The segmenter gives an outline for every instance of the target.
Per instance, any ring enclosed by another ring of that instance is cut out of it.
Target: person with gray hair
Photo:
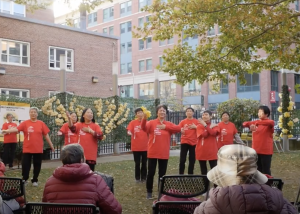
[[[44,189],[42,201],[44,202],[57,203],[69,203],[88,204],[92,204],[100,208],[100,213],[107,214],[122,214],[122,208],[120,204],[116,199],[104,180],[100,175],[94,173],[85,162],[83,147],[79,144],[70,144],[62,148],[61,154],[61,158],[63,165],[54,170],[53,174],[47,181]]]

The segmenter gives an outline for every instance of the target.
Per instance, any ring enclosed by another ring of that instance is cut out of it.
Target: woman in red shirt
[[[64,146],[74,143],[78,143],[78,138],[77,134],[72,132],[69,128],[69,124],[67,121],[61,128],[58,133],[58,135],[64,135],[65,137],[65,141]],[[78,120],[76,113],[72,112],[70,113],[70,117],[72,121],[73,125],[77,125],[76,124]]]
[[[141,126],[143,130],[148,133],[149,137],[148,144],[148,171],[146,183],[147,193],[147,199],[152,199],[153,183],[153,179],[155,174],[157,162],[158,162],[159,175],[158,178],[159,179],[166,174],[170,148],[170,143],[171,135],[181,131],[181,127],[165,120],[167,112],[167,105],[159,105],[156,109],[157,119],[146,122],[147,117],[145,113],[143,118]]]
[[[29,115],[30,119],[23,122],[16,128],[14,127],[2,132],[7,133],[23,132],[24,134],[23,150],[22,159],[22,178],[26,183],[28,179],[31,167],[31,159],[33,159],[33,179],[31,179],[32,185],[36,187],[38,186],[38,178],[41,168],[43,153],[44,142],[43,141],[43,136],[48,143],[53,151],[55,150],[48,134],[50,131],[49,129],[43,121],[37,119],[38,115],[38,111],[37,108],[30,108]]]
[[[69,127],[72,132],[77,134],[78,138],[78,143],[83,147],[85,156],[86,162],[90,167],[92,171],[94,171],[96,163],[97,158],[98,144],[98,139],[102,141],[103,135],[100,126],[95,123],[93,112],[90,108],[85,108],[82,113],[82,115],[80,121],[75,126],[73,123],[69,112],[67,112],[67,114],[69,122]]]
[[[273,141],[274,125],[274,121],[269,119],[270,111],[269,107],[265,106],[260,106],[258,112],[258,114],[259,120],[244,122],[242,126],[247,127],[252,131],[252,148],[257,152],[258,158],[257,164],[258,166],[258,170],[263,173],[266,174],[271,175],[271,169],[270,171],[273,151]]]
[[[147,172],[147,157],[148,141],[148,137],[147,133],[142,130],[141,127],[142,117],[143,119],[144,115],[142,108],[137,108],[135,111],[136,119],[130,122],[127,128],[128,132],[127,131],[128,135],[131,135],[131,150],[133,153],[135,165],[135,176],[136,182],[143,182],[146,180]]]
[[[17,133],[11,133],[9,134],[4,134],[3,151],[3,162],[5,166],[9,165],[9,169],[13,169],[13,161],[15,156],[15,152],[17,143]],[[13,127],[17,128],[17,124],[12,122],[13,118],[13,116],[11,113],[7,113],[6,116],[7,122],[4,123],[2,127],[2,130],[6,130],[11,128]]]

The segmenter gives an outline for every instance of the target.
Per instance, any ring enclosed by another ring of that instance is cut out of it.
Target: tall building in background
[[[218,104],[236,97],[241,98],[251,98],[259,101],[263,104],[270,106],[274,110],[279,106],[279,99],[278,94],[281,89],[281,71],[264,70],[259,74],[247,74],[245,77],[247,81],[247,85],[241,85],[237,78],[235,83],[226,84],[221,81],[209,82],[199,85],[197,81],[193,81],[183,87],[173,82],[177,78],[161,72],[155,72],[156,66],[163,63],[162,57],[164,49],[172,48],[175,42],[179,39],[175,37],[164,41],[153,41],[151,36],[144,40],[132,37],[132,31],[134,26],[141,26],[148,21],[151,14],[146,13],[141,10],[144,6],[152,4],[152,0],[116,0],[110,3],[106,3],[96,8],[87,15],[87,30],[94,31],[107,35],[119,36],[118,53],[120,57],[118,83],[119,81],[119,94],[123,97],[133,97],[141,99],[148,99],[154,97],[154,83],[155,75],[158,75],[159,83],[159,92],[162,100],[166,100],[170,97],[174,96],[181,101],[184,106],[191,106],[197,109],[205,108],[215,110]],[[288,84],[291,88],[291,94],[298,109],[300,106],[300,94],[295,94],[294,84],[300,83],[300,75],[290,70],[287,75],[287,80]],[[191,46],[195,48],[198,44],[198,36],[186,38],[181,42],[186,42]],[[207,36],[214,37],[222,33],[219,27],[216,25],[207,32]],[[78,14],[74,16],[73,25],[76,26],[79,19]],[[63,17],[59,17],[57,23],[64,23]],[[212,90],[218,85],[219,91]],[[263,53],[253,53],[251,54],[259,54],[264,57]],[[298,7],[298,0],[294,7]]]

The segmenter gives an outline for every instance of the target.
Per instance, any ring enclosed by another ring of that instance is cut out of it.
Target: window
[[[108,34],[108,29],[107,28],[103,28],[103,32],[104,34]]]
[[[142,99],[153,99],[154,97],[154,83],[145,83],[143,84],[139,84],[139,98]]]
[[[97,24],[97,12],[95,12],[88,15],[88,26],[90,26],[96,24]]]
[[[146,40],[146,49],[150,49],[152,46],[152,37],[148,37]]]
[[[132,71],[132,63],[130,62],[131,63],[127,63],[127,69],[128,73],[131,73]]]
[[[207,35],[208,37],[211,36],[215,36],[216,34],[215,35],[215,31],[214,27],[210,27],[209,31],[208,29]]]
[[[126,29],[126,23],[122,23],[121,25],[120,23],[120,30],[121,34],[124,33],[125,33]]]
[[[146,62],[146,69],[147,71],[152,70],[152,59],[147,59]]]
[[[183,89],[184,90],[183,92],[183,96],[193,96],[200,95],[201,93],[201,85],[195,80],[193,80],[193,81],[185,85]]]
[[[146,61],[142,60],[140,61],[139,62],[139,72],[141,72],[145,71],[145,62]]]
[[[198,39],[198,35],[195,35],[191,38],[194,39]]]
[[[160,39],[159,42],[159,46],[162,46],[166,44],[166,40],[161,41]]]
[[[18,97],[29,98],[30,98],[29,90],[17,89],[4,88],[0,88],[0,91],[2,95],[13,95]]]
[[[14,40],[8,40],[0,39],[0,43],[1,43],[0,49],[1,57],[0,62],[4,64],[21,65],[25,66],[29,66],[30,64],[30,47],[29,43],[13,41]]]
[[[127,23],[127,32],[131,32],[132,25],[131,27],[131,21],[130,21],[128,22]]]
[[[162,66],[164,62],[164,61],[163,57],[159,57],[159,65]]]
[[[219,80],[215,81],[209,81],[209,93],[210,95],[217,94],[221,94],[228,93],[228,84],[227,84],[221,80],[222,81]]]
[[[299,11],[299,0],[296,0],[295,3],[295,10],[298,11]]]
[[[294,81],[295,85],[297,84],[300,84],[300,75],[298,74],[294,74],[294,78],[295,82]],[[296,88],[295,90],[296,95],[297,93]],[[297,109],[300,109],[300,108],[297,107]]]
[[[141,39],[139,39],[138,42],[139,46],[139,50],[143,50],[144,48],[144,41]]]
[[[140,17],[142,18],[138,18],[138,27],[142,28],[144,25],[144,17]]]
[[[78,18],[76,19],[74,19],[73,22],[73,27],[78,28],[80,28],[80,19]]]
[[[153,0],[139,0],[139,11],[141,11],[143,7],[148,6],[146,5],[151,5],[152,1]]]
[[[58,91],[49,91],[48,94],[49,97],[53,96],[62,92]],[[73,95],[76,93],[67,91],[66,93]]]
[[[109,27],[109,35],[114,35],[114,26],[110,26],[112,27]]]
[[[174,37],[173,37],[167,40],[168,45],[169,44],[173,44],[174,42]]]
[[[126,72],[126,68],[125,64],[121,64],[121,74],[124,74],[128,72]]]
[[[69,71],[74,71],[74,64],[73,60],[74,56],[74,51],[70,49],[61,48],[55,47],[49,47],[49,68],[59,70],[60,68],[60,55],[64,55],[66,56],[65,60],[66,66],[66,70]]]
[[[114,8],[112,7],[110,7],[103,10],[103,21],[105,21],[109,19],[112,19],[114,16]]]
[[[280,72],[271,70],[271,91],[277,91],[278,93],[278,73]]]
[[[260,90],[259,81],[259,74],[255,73],[251,74],[246,73],[245,76],[246,81],[247,81],[245,85],[241,85],[239,80],[237,80],[237,92],[241,92],[254,91],[258,91]]]
[[[130,1],[122,3],[120,5],[120,15],[121,17],[125,15],[127,14],[125,13],[131,12],[132,4],[132,2]]]
[[[172,81],[174,80],[168,80],[170,81],[165,81],[159,82],[159,90],[161,98],[165,98],[172,97],[176,95],[176,84]]]
[[[125,53],[125,43],[123,43],[121,44],[120,53],[123,54]]]
[[[208,106],[209,106],[209,110],[212,111],[216,111],[218,107],[219,103],[209,103]]]
[[[0,12],[17,16],[25,17],[25,12],[26,10],[25,5],[18,4],[13,2],[14,1],[2,1],[0,0]]]
[[[120,93],[121,91],[120,96],[123,97],[133,97],[133,85],[128,85],[124,86],[121,86],[120,91],[121,89]]]
[[[221,31],[221,26],[218,25],[218,34],[219,34],[223,33]]]
[[[128,54],[130,52],[132,52],[132,42],[128,42],[127,45],[127,50]]]

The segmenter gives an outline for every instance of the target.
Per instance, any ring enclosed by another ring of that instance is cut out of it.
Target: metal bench
[[[182,201],[163,202],[157,201],[153,206],[153,214],[193,214],[196,207],[200,205],[201,202],[199,201],[186,201],[182,202]]]

